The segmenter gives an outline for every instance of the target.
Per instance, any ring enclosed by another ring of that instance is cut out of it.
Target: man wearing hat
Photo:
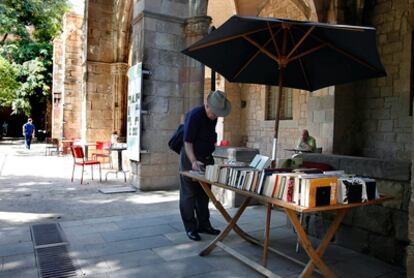
[[[215,129],[218,117],[225,117],[231,112],[231,105],[222,91],[217,90],[210,92],[204,105],[200,106],[194,108],[186,114],[184,126],[184,147],[181,151],[180,156],[180,171],[198,170],[204,170],[205,166],[210,164],[214,164],[212,154],[215,149],[215,144],[217,140],[217,136]],[[209,199],[199,183],[193,181],[187,177],[180,176],[180,212],[187,236],[192,240],[197,241],[201,240],[199,233],[204,233],[217,235],[221,232],[211,226],[208,205]]]

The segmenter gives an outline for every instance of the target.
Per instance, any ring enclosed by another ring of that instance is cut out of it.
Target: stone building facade
[[[411,196],[412,181],[410,168],[412,163],[413,96],[412,81],[412,37],[414,25],[414,0],[371,1],[343,0],[240,0],[230,1],[212,0],[208,1],[182,0],[129,0],[121,1],[85,0],[66,15],[63,34],[55,43],[53,123],[53,136],[65,140],[81,139],[85,141],[108,140],[113,131],[126,138],[127,68],[141,61],[151,72],[151,76],[143,82],[143,107],[148,113],[142,115],[142,129],[141,148],[149,151],[141,156],[141,162],[130,161],[131,182],[143,190],[168,189],[178,187],[178,157],[169,150],[166,143],[185,113],[194,105],[201,104],[209,89],[210,72],[197,62],[182,55],[180,51],[206,34],[210,24],[218,26],[232,15],[266,16],[344,24],[367,25],[376,27],[379,52],[388,76],[324,89],[311,93],[294,89],[291,100],[292,116],[280,122],[278,149],[278,159],[290,156],[282,149],[294,147],[302,129],[307,127],[325,154],[346,156],[311,158],[315,160],[328,160],[336,166],[353,170],[357,174],[364,174],[377,178],[383,191],[395,197],[394,201],[378,208],[356,211],[346,219],[341,234],[351,234],[353,248],[399,264],[406,262],[409,276],[414,276],[414,248],[410,241],[414,239],[414,200]],[[232,146],[246,146],[260,149],[261,153],[271,155],[274,121],[267,118],[269,88],[257,85],[229,83],[218,75],[216,87],[226,92],[233,104],[233,111],[229,117],[219,120],[218,130],[219,138],[229,140]],[[380,223],[363,220],[371,217],[384,220]]]

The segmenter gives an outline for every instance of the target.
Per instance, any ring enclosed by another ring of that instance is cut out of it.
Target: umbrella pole
[[[279,88],[278,92],[278,96],[275,101],[276,101],[276,105],[277,111],[275,119],[274,134],[273,142],[272,155],[272,167],[276,169],[276,165],[277,145],[278,138],[279,124],[279,120],[281,117],[281,103],[283,88],[283,83],[284,71],[285,67],[281,65],[279,72],[279,82],[278,86]]]
[[[279,120],[281,117],[281,103],[284,81],[284,72],[287,65],[288,60],[285,56],[287,44],[289,25],[287,24],[282,24],[283,32],[283,39],[281,53],[279,61],[278,59],[279,71],[279,85],[278,83],[279,91],[278,96],[276,100],[277,113],[276,114],[275,120],[274,135],[272,153],[272,167],[276,169],[277,146],[279,126]]]

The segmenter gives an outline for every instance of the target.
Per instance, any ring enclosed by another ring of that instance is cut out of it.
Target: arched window
[[[274,86],[267,86],[266,91],[265,120],[275,120],[276,116],[276,99],[278,95],[279,88]],[[283,88],[281,100],[281,118],[278,120],[293,120],[292,112],[292,108],[293,98],[292,89],[288,88]]]

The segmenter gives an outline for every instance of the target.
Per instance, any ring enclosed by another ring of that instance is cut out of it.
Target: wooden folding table
[[[325,277],[336,277],[333,271],[323,262],[322,257],[332,238],[336,232],[347,211],[351,208],[381,203],[392,198],[382,196],[381,198],[362,203],[343,204],[324,206],[313,208],[306,208],[290,203],[251,192],[238,189],[224,184],[214,183],[208,180],[203,175],[190,171],[180,173],[180,174],[198,181],[214,205],[228,223],[226,227],[210,244],[199,253],[200,256],[206,256],[217,246],[221,248],[226,252],[249,266],[265,276],[270,277],[280,277],[266,268],[268,255],[269,250],[285,258],[304,266],[304,269],[299,277],[310,277],[312,273],[315,269]],[[272,205],[281,208],[285,211],[297,234],[300,242],[303,248],[310,258],[309,262],[305,264],[300,261],[281,252],[269,246],[270,225]],[[236,223],[247,207],[252,198],[264,203],[266,207],[265,237],[263,243],[243,231]],[[336,215],[317,249],[313,247],[298,218],[296,213],[309,213],[313,212],[334,212]],[[263,247],[262,263],[260,264],[239,253],[222,242],[231,230],[247,241]],[[230,216],[211,191],[210,185],[212,185],[236,192],[246,197],[244,201],[233,217]]]

